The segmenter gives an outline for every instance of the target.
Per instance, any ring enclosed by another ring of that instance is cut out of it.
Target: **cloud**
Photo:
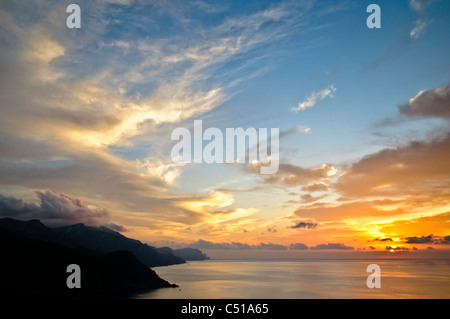
[[[321,91],[313,92],[303,101],[299,103],[297,107],[292,108],[291,111],[296,112],[310,108],[314,106],[319,102],[327,98],[327,97],[331,97],[331,98],[335,95],[333,95],[336,91],[336,89],[334,85],[330,85],[329,87],[322,90]]]
[[[310,249],[315,250],[352,250],[355,248],[344,245],[346,244],[340,243],[329,243],[327,244],[321,244],[311,247],[310,248]]]
[[[332,165],[324,164],[322,166],[313,168],[308,168],[306,169],[298,166],[287,164],[280,164],[279,171],[280,175],[286,175],[282,178],[282,182],[286,185],[291,187],[294,186],[302,185],[310,181],[327,179],[332,176],[336,174],[337,170]]]
[[[436,137],[421,141],[413,141],[367,155],[349,166],[330,187],[343,196],[340,200],[345,203],[338,205],[306,206],[298,208],[293,215],[303,218],[314,218],[321,221],[332,220],[333,216],[341,219],[373,216],[376,217],[397,216],[420,211],[429,214],[435,209],[447,206],[450,193],[448,186],[450,178],[450,167],[448,163],[448,155],[450,151],[450,132]],[[411,117],[439,117],[448,119],[449,99],[449,89],[447,87],[420,92],[406,104],[399,107],[400,112]],[[418,233],[417,225],[422,226],[432,232],[436,230],[444,231],[440,219],[448,219],[448,215],[440,215],[435,222],[430,219],[423,218],[424,222],[416,225],[404,220],[382,227],[382,232],[402,235]],[[428,207],[427,212],[422,208]]]
[[[35,216],[40,213],[40,207],[34,204],[26,203],[21,200],[22,199],[17,199],[13,197],[6,197],[0,193],[0,215],[3,217],[22,218],[27,219],[31,219],[36,218]]]
[[[166,186],[165,175],[176,167],[168,167],[168,170],[157,170],[154,165],[149,169],[144,171],[140,163],[126,161],[116,157],[78,147],[62,149],[67,144],[63,143],[58,146],[43,140],[0,134],[0,153],[2,157],[0,164],[0,171],[2,185],[12,185],[35,189],[62,189],[73,196],[87,198],[91,203],[108,202],[108,207],[114,211],[131,211],[142,215],[151,214],[151,220],[166,220],[170,218],[174,221],[181,221],[187,223],[198,221],[200,216],[177,206],[180,196],[168,195],[164,190]],[[188,200],[188,196],[182,196],[183,200]],[[159,177],[157,171],[162,172]],[[112,217],[118,216],[114,212]],[[169,216],[166,211],[172,212]]]
[[[188,196],[184,199],[174,200],[174,204],[195,215],[198,218],[191,224],[195,224],[195,229],[198,233],[203,234],[214,235],[229,234],[230,232],[241,231],[244,226],[254,222],[251,216],[258,212],[258,208],[229,208],[234,202],[234,197],[230,191],[215,191],[206,196]],[[274,231],[273,226],[270,230]]]
[[[337,205],[321,203],[320,205],[315,204],[309,205],[303,205],[292,212],[292,215],[301,218],[311,218],[320,221],[330,221],[343,220],[352,218],[369,217],[379,217],[403,214],[407,213],[407,211],[398,208],[390,209],[391,210],[382,209],[383,205],[388,207],[392,204],[392,201],[386,200],[373,200],[371,201],[357,201],[340,204]]]
[[[387,246],[386,245],[385,250],[404,251],[408,251],[409,249],[410,248],[398,246],[396,247]]]
[[[279,133],[279,138],[280,140],[286,137],[291,135],[302,134],[307,134],[311,132],[311,128],[307,126],[301,126],[299,125],[286,130],[284,130]]]
[[[264,183],[271,185],[279,183],[284,186],[291,187],[308,184],[315,181],[326,180],[333,176],[337,173],[337,169],[333,165],[327,164],[323,164],[317,167],[306,168],[296,165],[285,163],[280,163],[278,171],[276,174],[265,177],[259,174],[260,172],[260,167],[261,163],[258,162],[242,166],[246,173],[257,174],[262,178],[264,178]]]
[[[301,221],[297,222],[295,222],[295,225],[289,227],[289,228],[296,229],[316,229],[318,225],[317,223]]]
[[[410,32],[410,38],[412,39],[416,39],[425,33],[426,29],[426,28],[429,24],[429,23],[426,18],[426,8],[430,3],[434,1],[435,0],[430,1],[410,0],[409,3],[410,8],[417,13],[418,17],[416,21],[415,20],[414,25]]]
[[[36,194],[40,201],[40,205],[30,204],[24,203],[22,200],[11,197],[6,197],[0,194],[0,215],[4,217],[10,217],[25,220],[38,219],[51,225],[66,225],[80,223],[96,226],[108,226],[116,230],[123,231],[122,226],[109,223],[110,217],[108,212],[105,208],[89,207],[86,203],[79,199],[73,198],[66,194],[62,193],[58,194],[51,191],[36,191]]]
[[[381,242],[386,241],[393,241],[393,239],[391,238],[376,238],[375,241],[383,241]]]
[[[110,223],[106,225],[104,225],[112,230],[119,232],[126,232],[129,230],[126,227],[112,223]]]
[[[394,222],[381,227],[379,230],[383,233],[395,233],[404,238],[413,236],[408,236],[408,234],[433,233],[438,235],[433,237],[445,236],[450,230],[448,226],[450,223],[450,212],[445,212],[447,213],[436,214],[432,216],[420,217],[416,218],[412,218],[405,220],[398,220]]]
[[[81,200],[69,196],[63,193],[58,194],[51,191],[42,192],[38,191],[36,193],[41,201],[40,207],[43,213],[43,218],[52,220],[73,221],[81,222],[87,224],[104,224],[109,218],[109,214],[107,210],[103,208],[91,208]]]
[[[415,21],[413,29],[410,32],[410,37],[414,39],[418,38],[419,37],[423,34],[424,34],[428,25],[429,24],[425,21],[421,19],[419,19]]]
[[[182,167],[173,165],[167,155],[171,128],[181,122],[213,110],[229,99],[243,81],[261,74],[274,63],[271,57],[277,44],[302,28],[302,32],[312,25],[306,13],[313,9],[312,0],[296,4],[287,3],[220,17],[211,24],[209,13],[224,10],[224,6],[183,2],[176,5],[170,2],[139,3],[139,10],[130,10],[124,6],[111,5],[111,1],[82,1],[83,14],[82,31],[77,37],[61,23],[61,13],[65,13],[65,4],[53,1],[43,7],[30,2],[17,7],[0,3],[1,52],[0,67],[0,166],[1,186],[61,190],[100,205],[107,202],[113,218],[136,225],[165,225],[169,222],[191,224],[204,222],[209,212],[188,209],[179,204],[196,202],[197,196],[179,195],[169,188],[176,184],[181,174]],[[204,19],[192,19],[192,12],[208,15],[207,26]],[[253,213],[236,209],[233,216]],[[162,39],[160,30],[168,26],[167,33]]]
[[[436,138],[430,141],[414,141],[396,148],[386,149],[366,156],[352,165],[344,174],[340,176],[334,188],[345,196],[359,198],[367,196],[396,196],[400,194],[405,195],[409,194],[419,196],[415,199],[427,195],[435,201],[439,198],[443,200],[448,197],[448,193],[442,186],[447,185],[450,177],[450,167],[448,163],[448,155],[450,151],[450,133],[443,137]]]
[[[185,200],[180,200],[178,205],[186,209],[197,212],[206,214],[207,213],[214,213],[217,215],[221,215],[228,216],[234,214],[239,213],[237,209],[225,210],[222,209],[234,203],[234,199],[233,195],[229,192],[223,191],[216,191],[207,196],[189,197]]]
[[[399,106],[399,109],[402,114],[412,117],[439,117],[447,119],[450,119],[450,87],[444,87],[431,90],[425,90],[421,91],[406,104]]]
[[[428,236],[416,237],[407,237],[405,243],[412,244],[424,244],[433,243],[433,236],[432,234]]]
[[[327,183],[321,182],[317,182],[319,183],[308,184],[302,187],[301,189],[302,191],[313,192],[327,191],[329,186]]]
[[[203,249],[226,250],[286,250],[287,246],[282,245],[278,244],[268,243],[260,243],[256,245],[252,245],[244,243],[237,242],[225,243],[215,243],[207,241],[201,239],[196,242],[187,246],[191,248]]]
[[[321,199],[325,197],[326,196],[319,196],[315,197],[309,194],[302,194],[301,196],[300,194],[300,199],[301,203],[310,203]]]
[[[307,250],[308,248],[308,246],[302,243],[292,243],[289,245],[289,249],[292,250]]]
[[[288,248],[285,246],[280,244],[268,243],[261,243],[257,245],[251,245],[257,249],[266,250],[285,250]]]
[[[450,236],[446,236],[444,237],[436,242],[436,243],[441,244],[450,244]]]
[[[409,5],[413,10],[418,12],[423,10],[423,5],[420,0],[409,0]]]
[[[411,46],[413,40],[418,38],[426,32],[426,29],[431,23],[430,19],[427,19],[425,12],[425,7],[429,4],[427,3],[415,0],[409,2],[410,7],[413,9],[417,16],[410,28],[409,24],[408,27],[405,31],[405,36],[402,35],[393,42],[389,44],[387,51],[382,55],[366,63],[361,70],[361,74],[366,74],[370,71],[381,67],[395,60],[400,59]]]

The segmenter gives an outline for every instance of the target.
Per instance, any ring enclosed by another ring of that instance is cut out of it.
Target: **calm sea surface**
[[[161,298],[174,299],[195,298],[227,299],[231,298],[246,299],[272,299],[276,298],[289,299],[316,298],[450,298],[450,261],[436,260],[388,260],[366,261],[357,260],[287,261],[240,261],[209,260],[190,262],[186,264],[154,268],[158,275],[171,283],[177,284],[180,288],[169,288],[157,289],[136,295],[134,298],[154,299]],[[376,263],[381,269],[381,288],[367,289],[366,281],[370,273],[366,273],[367,265]]]

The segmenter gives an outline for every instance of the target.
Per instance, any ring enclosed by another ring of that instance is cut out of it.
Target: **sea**
[[[450,260],[415,260],[403,259],[401,260],[260,260],[216,260],[192,261],[185,264],[153,268],[160,277],[180,287],[174,288],[163,288],[139,293],[131,297],[137,299],[336,299],[373,299],[446,299],[450,298]],[[369,288],[367,284],[368,276],[373,274],[366,269],[372,264],[379,265],[380,275],[379,288]]]

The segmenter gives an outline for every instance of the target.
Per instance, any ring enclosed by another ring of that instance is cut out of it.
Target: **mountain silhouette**
[[[122,250],[131,252],[140,262],[149,267],[162,266],[185,263],[184,259],[174,255],[173,253],[162,253],[156,248],[134,239],[128,238],[117,232],[105,227],[96,227],[79,224],[55,228],[49,228],[38,220],[22,221],[9,218],[4,218],[0,220],[0,227],[13,233],[32,239],[56,243],[92,255],[109,253]]]
[[[35,299],[48,298],[105,298],[134,293],[138,291],[166,287],[175,287],[159,277],[155,272],[145,265],[138,261],[134,255],[128,251],[118,251],[105,254],[93,255],[52,242],[28,238],[0,227],[0,243],[2,243],[1,253],[2,259],[0,263],[0,297],[5,298],[31,298]],[[68,277],[67,266],[72,264],[80,265],[81,273],[81,288],[68,289],[66,282]],[[37,230],[47,231],[34,220],[31,224]],[[34,235],[46,235],[37,231]]]
[[[193,248],[189,248],[173,249],[169,247],[160,247],[162,248],[158,248],[158,251],[164,254],[172,254],[183,259],[187,261],[195,261],[208,260],[209,258],[207,255],[198,249]]]

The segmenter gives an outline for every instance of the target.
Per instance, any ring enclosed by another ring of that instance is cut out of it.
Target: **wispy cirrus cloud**
[[[410,8],[417,13],[419,17],[414,21],[414,24],[411,30],[409,35],[411,39],[416,39],[418,38],[426,32],[426,29],[430,23],[426,17],[425,12],[425,10],[428,5],[430,1],[424,0],[410,0],[409,3]]]
[[[422,11],[424,7],[421,1],[419,0],[409,0],[409,5],[414,11],[418,12]]]
[[[424,34],[428,25],[428,22],[424,21],[426,20],[419,19],[414,22],[414,26],[411,30],[410,33],[410,37],[415,39],[419,38],[422,34]]]
[[[119,7],[110,1],[77,3],[83,8],[82,33],[67,29],[60,21],[65,12],[65,4],[55,1],[42,6],[37,3],[23,4],[20,8],[13,6],[0,5],[1,46],[0,111],[1,184],[6,187],[13,186],[35,189],[59,189],[94,203],[107,203],[116,218],[129,219],[131,224],[139,224],[136,220],[161,225],[167,220],[183,224],[204,223],[211,212],[202,208],[192,209],[195,202],[211,203],[209,195],[179,195],[169,191],[181,174],[181,166],[173,164],[167,154],[169,130],[180,122],[215,109],[232,96],[241,82],[261,74],[276,44],[301,26],[306,28],[309,22],[306,12],[312,8],[313,2],[307,1],[301,4],[281,4],[236,14],[223,16],[206,26],[201,19],[191,19],[190,14],[216,14],[226,10],[226,5],[191,4],[184,2],[178,8],[171,2],[152,3],[123,1]],[[253,214],[255,210],[236,207],[214,214],[214,221],[222,224],[231,219]],[[163,24],[161,18],[173,17]],[[126,215],[115,212],[132,212]]]
[[[298,103],[297,107],[295,107],[291,108],[291,111],[296,112],[310,108],[314,106],[321,101],[329,97],[331,98],[333,97],[335,92],[336,92],[336,87],[333,85],[331,85],[327,88],[325,88],[319,91],[313,92],[303,101]]]

